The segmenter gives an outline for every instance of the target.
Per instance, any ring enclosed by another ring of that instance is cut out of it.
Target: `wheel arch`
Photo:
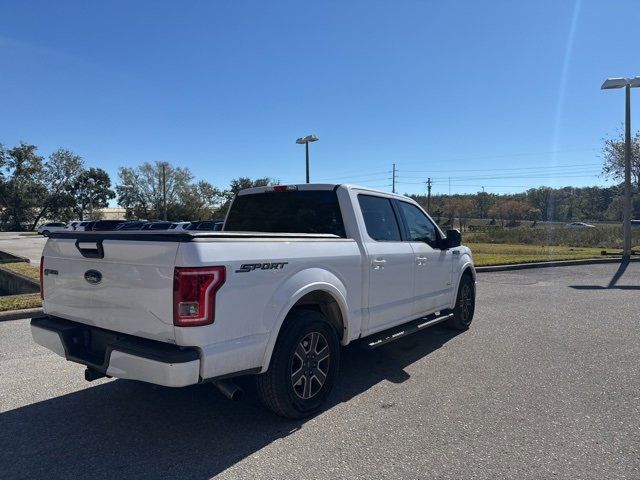
[[[309,283],[299,281],[311,277],[318,278],[318,272],[312,272],[308,271],[300,272],[286,283],[273,298],[271,305],[285,305],[275,316],[267,343],[261,369],[261,372],[265,372],[269,365],[276,341],[285,322],[291,313],[297,309],[312,309],[321,312],[335,328],[342,345],[346,345],[349,341],[351,328],[346,297],[346,288],[343,282],[331,272],[320,269],[310,269],[322,271],[322,279]]]
[[[456,280],[455,286],[452,297],[451,302],[451,307],[452,309],[455,305],[456,300],[461,281],[464,276],[470,276],[475,284],[476,280],[476,271],[474,265],[470,259],[463,263],[461,267],[458,271],[460,272]]]

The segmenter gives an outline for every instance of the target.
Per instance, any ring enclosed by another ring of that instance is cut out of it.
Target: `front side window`
[[[425,242],[435,248],[437,244],[437,234],[435,225],[430,220],[419,208],[412,204],[405,202],[399,201],[398,206],[404,218],[408,233],[408,240]]]
[[[390,200],[387,198],[368,195],[358,195],[358,199],[365,223],[368,235],[373,239],[377,241],[401,241],[400,229]]]

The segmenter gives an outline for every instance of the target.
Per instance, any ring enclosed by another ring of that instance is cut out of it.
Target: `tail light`
[[[174,273],[174,325],[183,327],[207,325],[213,323],[215,318],[215,295],[226,279],[226,269],[222,265],[213,267],[176,267]]]
[[[43,274],[44,270],[44,256],[41,256],[39,272],[40,284],[40,295],[41,299],[44,299],[44,278]]]

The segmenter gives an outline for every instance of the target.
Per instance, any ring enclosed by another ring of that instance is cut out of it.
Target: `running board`
[[[365,339],[365,346],[369,349],[374,349],[427,328],[448,320],[454,316],[453,313],[447,313],[441,312],[437,315],[431,315],[424,317],[418,319],[394,328],[375,334],[368,339]]]

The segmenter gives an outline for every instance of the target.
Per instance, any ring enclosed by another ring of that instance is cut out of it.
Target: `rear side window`
[[[332,234],[345,238],[346,234],[336,192],[332,190],[297,190],[293,191],[271,192],[237,196],[228,214],[224,229],[226,231],[246,231],[280,233],[309,233]]]
[[[388,198],[366,195],[358,195],[358,200],[364,219],[368,235],[373,239],[377,241],[401,241],[399,225],[390,200]]]

